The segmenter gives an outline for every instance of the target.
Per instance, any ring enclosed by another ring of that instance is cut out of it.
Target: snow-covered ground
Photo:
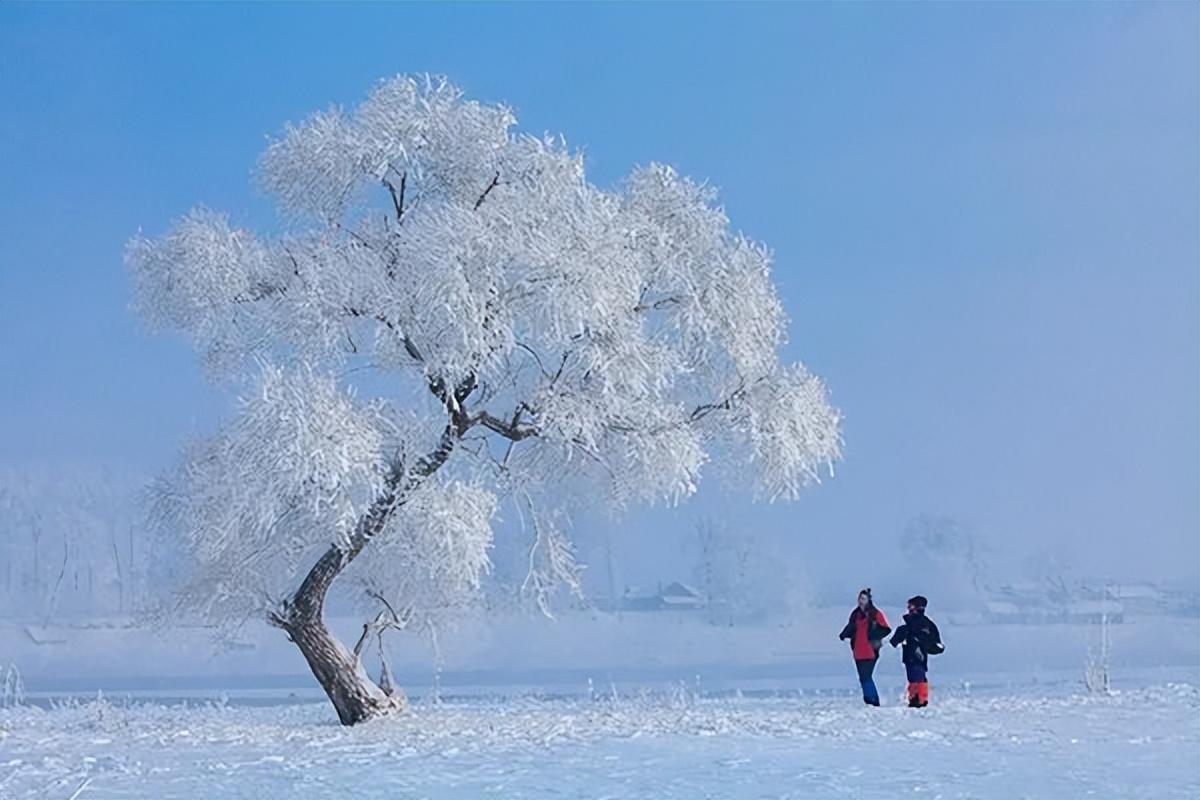
[[[344,797],[525,798],[896,797],[1189,798],[1200,796],[1200,692],[1193,686],[1171,685],[1122,692],[1108,698],[1080,695],[1044,697],[935,691],[931,708],[910,711],[893,698],[883,709],[864,708],[847,695],[704,699],[684,691],[646,698],[491,701],[415,705],[409,715],[347,729],[337,726],[323,703],[269,707],[122,705],[101,701],[50,710],[30,707],[0,710],[0,798],[337,798]]]
[[[105,626],[38,628],[0,624],[0,677],[11,662],[25,679],[25,704],[0,710],[0,799],[372,797],[482,798],[557,797],[701,798],[708,797],[1200,797],[1200,621],[1182,618],[1133,620],[1113,627],[1112,676],[1117,691],[1111,698],[1082,694],[1083,663],[1097,633],[1093,627],[991,625],[947,615],[939,620],[949,649],[932,664],[933,706],[916,712],[902,706],[903,672],[897,654],[887,647],[876,674],[886,706],[863,708],[846,646],[836,639],[844,611],[813,611],[787,626],[716,627],[684,617],[565,615],[557,622],[528,617],[469,621],[441,636],[442,671],[435,673],[430,648],[414,637],[396,637],[391,648],[398,679],[415,700],[410,715],[343,730],[292,646],[266,626],[247,629],[237,648],[215,655],[207,632]],[[357,620],[338,621],[348,638]],[[0,707],[12,701],[0,686]]]

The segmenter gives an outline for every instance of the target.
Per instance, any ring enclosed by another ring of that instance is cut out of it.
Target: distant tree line
[[[149,587],[156,576],[154,545],[139,522],[138,501],[141,483],[136,479],[109,469],[54,466],[0,467],[0,616],[44,625],[63,620],[131,615],[146,607]],[[165,567],[169,558],[157,561]]]

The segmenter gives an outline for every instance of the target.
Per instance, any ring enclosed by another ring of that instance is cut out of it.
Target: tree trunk
[[[304,656],[313,674],[330,699],[343,725],[352,725],[374,717],[402,710],[405,705],[403,695],[391,696],[369,679],[358,655],[349,651],[329,630],[323,618],[323,606],[327,592],[334,579],[341,573],[369,538],[380,531],[395,506],[394,494],[390,493],[380,499],[360,524],[355,539],[363,539],[352,550],[345,550],[333,544],[315,564],[291,599],[285,603],[281,613],[272,614],[269,619],[272,624],[284,630]]]
[[[342,724],[349,725],[405,708],[405,701],[402,692],[385,692],[367,676],[357,653],[352,653],[330,632],[323,619],[323,606],[330,586],[341,573],[384,528],[395,510],[405,502],[408,494],[445,464],[460,439],[474,423],[460,406],[475,387],[475,380],[472,374],[450,393],[439,383],[431,385],[432,391],[446,403],[452,419],[444,430],[437,448],[420,459],[407,470],[402,464],[394,466],[383,491],[358,522],[347,544],[332,544],[311,569],[292,597],[283,603],[281,609],[268,615],[271,624],[284,630],[304,655],[313,673],[335,707]]]
[[[349,651],[328,629],[323,620],[318,619],[288,630],[291,640],[298,646],[314,675],[333,704],[342,724],[351,725],[392,712],[403,710],[404,704],[402,697],[388,695],[368,677],[360,659]]]

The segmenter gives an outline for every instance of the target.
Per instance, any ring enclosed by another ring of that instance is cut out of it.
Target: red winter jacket
[[[856,607],[851,613],[848,623],[842,632],[841,638],[850,640],[854,660],[872,660],[878,657],[878,649],[884,637],[891,631],[884,613],[873,607],[868,615]]]

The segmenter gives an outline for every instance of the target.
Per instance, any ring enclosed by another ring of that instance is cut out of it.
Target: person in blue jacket
[[[893,647],[903,644],[902,658],[907,674],[909,707],[927,707],[929,694],[927,674],[929,656],[944,652],[937,626],[925,614],[928,599],[918,594],[907,601],[907,612],[903,618],[905,622],[896,629],[890,640]]]

